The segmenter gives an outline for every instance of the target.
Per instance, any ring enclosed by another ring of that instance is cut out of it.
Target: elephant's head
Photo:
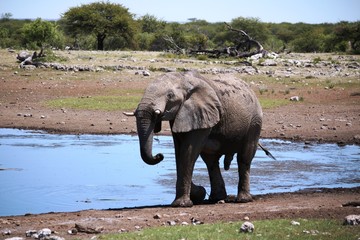
[[[150,84],[145,91],[144,95],[135,112],[140,145],[141,158],[148,164],[154,165],[163,160],[163,154],[152,155],[153,132],[158,133],[161,129],[161,121],[170,121],[172,133],[187,132],[198,129],[210,128],[214,126],[219,122],[222,109],[221,104],[215,91],[202,76],[194,72],[189,72],[184,74],[178,73],[169,73],[164,75]]]

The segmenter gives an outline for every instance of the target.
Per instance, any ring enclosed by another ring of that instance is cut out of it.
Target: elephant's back
[[[261,109],[260,104],[255,94],[247,83],[240,79],[232,77],[233,78],[219,78],[212,80],[212,84],[217,93],[218,97],[223,105],[225,111],[238,111],[239,108],[250,111],[250,113],[257,114]]]
[[[223,77],[212,80],[210,84],[211,84],[216,91],[222,105],[223,111],[221,119],[218,125],[218,130],[226,134],[234,132],[234,129],[238,129],[239,132],[244,132],[244,129],[248,129],[251,124],[255,124],[262,125],[262,112],[260,104],[255,94],[247,83],[240,79],[236,78],[229,78]]]

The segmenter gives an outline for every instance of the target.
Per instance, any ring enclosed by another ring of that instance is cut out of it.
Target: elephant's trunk
[[[154,119],[152,118],[151,114],[148,113],[144,111],[137,111],[136,116],[137,128],[139,139],[141,156],[144,162],[150,165],[155,165],[162,161],[164,157],[161,153],[160,153],[155,156],[152,155],[153,133],[154,133],[155,123]]]

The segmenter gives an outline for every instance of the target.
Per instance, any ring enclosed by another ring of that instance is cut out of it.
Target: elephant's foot
[[[193,202],[188,198],[182,197],[177,199],[176,199],[172,202],[171,206],[174,207],[191,207],[193,206]]]
[[[206,194],[206,191],[204,187],[200,186],[193,185],[191,188],[191,192],[190,197],[191,201],[195,204],[201,204],[205,198]]]
[[[238,193],[236,200],[236,202],[243,203],[252,202],[253,200],[253,199],[250,193],[248,192],[242,192]]]
[[[212,203],[216,203],[222,200],[226,200],[227,198],[227,194],[225,190],[222,190],[222,191],[215,193],[211,193],[209,199],[210,202]]]

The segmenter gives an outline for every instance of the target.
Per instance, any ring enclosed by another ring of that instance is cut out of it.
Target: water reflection
[[[0,199],[0,216],[15,215],[30,213],[41,213],[53,211],[75,211],[85,209],[102,209],[164,204],[169,204],[173,200],[175,192],[175,163],[171,136],[159,136],[154,143],[154,153],[163,152],[165,157],[164,161],[154,166],[149,166],[142,162],[139,155],[138,140],[136,136],[123,135],[63,135],[49,134],[37,131],[27,131],[11,129],[0,129],[0,186],[1,190]],[[269,159],[262,151],[258,151],[252,166],[251,179],[252,194],[258,194],[274,192],[294,191],[306,188],[329,187],[347,187],[360,186],[360,175],[358,170],[360,166],[360,146],[351,146],[340,147],[334,144],[317,144],[305,147],[302,143],[274,140],[262,140],[263,144],[276,156],[277,161]],[[223,172],[228,194],[236,194],[238,178],[236,161],[232,162],[231,170]],[[194,182],[202,185],[209,191],[209,182],[205,164],[201,161],[197,161],[194,173]]]

